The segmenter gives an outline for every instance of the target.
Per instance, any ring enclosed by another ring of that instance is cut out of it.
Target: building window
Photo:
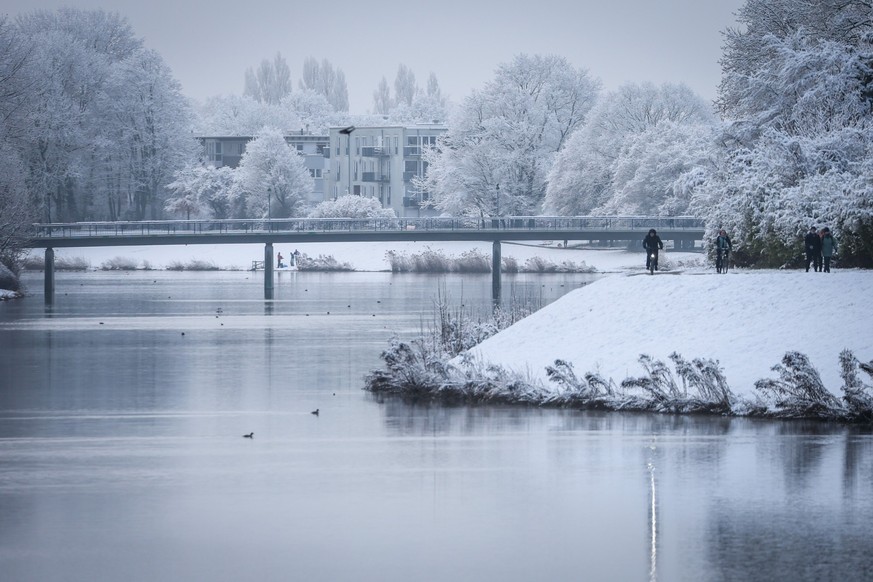
[[[303,144],[296,144],[296,149],[298,153],[299,154],[303,154],[304,150],[304,148]]]

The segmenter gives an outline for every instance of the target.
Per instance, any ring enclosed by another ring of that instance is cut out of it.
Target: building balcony
[[[362,172],[361,177],[362,182],[373,182],[390,183],[390,175],[388,174],[380,175],[375,172]]]
[[[403,172],[403,181],[405,182],[409,182],[413,180],[417,175],[417,173],[415,172]]]
[[[420,202],[418,198],[413,196],[412,197],[408,196],[403,196],[403,206],[407,208],[414,207],[420,207]]]
[[[390,153],[389,148],[384,148],[380,146],[365,146],[361,148],[361,156],[366,157],[389,157]]]
[[[404,157],[415,157],[421,155],[421,147],[417,146],[404,146],[403,150],[404,152]]]

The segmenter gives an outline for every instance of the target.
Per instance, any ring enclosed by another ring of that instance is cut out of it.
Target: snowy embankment
[[[824,385],[837,395],[842,384],[838,356],[843,349],[850,349],[861,362],[873,359],[873,272],[841,271],[830,274],[768,271],[726,274],[669,274],[608,277],[570,293],[470,350],[472,358],[530,375],[532,379],[548,382],[546,368],[558,358],[572,363],[577,373],[593,372],[619,383],[627,377],[638,377],[645,372],[638,360],[643,353],[666,363],[674,351],[686,359],[704,358],[718,361],[733,393],[751,397],[757,380],[776,376],[771,370],[789,350],[805,354],[820,374]]]
[[[422,397],[535,404],[553,404],[612,409],[826,418],[869,421],[873,418],[873,333],[869,298],[873,296],[873,272],[847,271],[830,274],[762,271],[719,275],[699,270],[693,273],[671,272],[614,275],[578,289],[451,359],[431,348],[426,341],[407,344],[395,340],[383,354],[387,369],[372,372],[367,378],[368,390]]]

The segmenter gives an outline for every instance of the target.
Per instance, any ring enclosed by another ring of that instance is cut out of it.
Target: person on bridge
[[[654,263],[654,270],[658,270],[658,257],[659,249],[663,249],[663,242],[657,234],[655,229],[650,229],[647,235],[642,242],[643,246],[646,251],[646,270],[650,269],[652,260]]]
[[[729,254],[732,249],[732,242],[724,229],[720,229],[715,241],[717,274],[727,270],[727,262],[729,259]]]

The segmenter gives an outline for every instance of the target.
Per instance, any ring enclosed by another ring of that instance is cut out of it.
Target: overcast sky
[[[242,93],[245,70],[280,52],[290,65],[295,91],[305,57],[325,58],[346,74],[352,113],[365,113],[373,107],[373,92],[383,75],[391,87],[400,62],[412,69],[420,86],[425,86],[430,72],[434,72],[444,93],[457,102],[492,78],[495,68],[520,53],[561,55],[603,81],[605,89],[613,89],[625,82],[683,82],[707,99],[714,99],[720,77],[721,31],[735,25],[735,13],[745,0],[535,0],[526,4],[492,0],[441,0],[433,3],[410,0],[335,0],[326,2],[285,0],[215,1],[159,0],[4,0],[1,11],[11,16],[38,9],[55,9],[62,6],[113,11],[126,17],[136,33],[169,64],[187,96],[200,100],[211,96]]]

